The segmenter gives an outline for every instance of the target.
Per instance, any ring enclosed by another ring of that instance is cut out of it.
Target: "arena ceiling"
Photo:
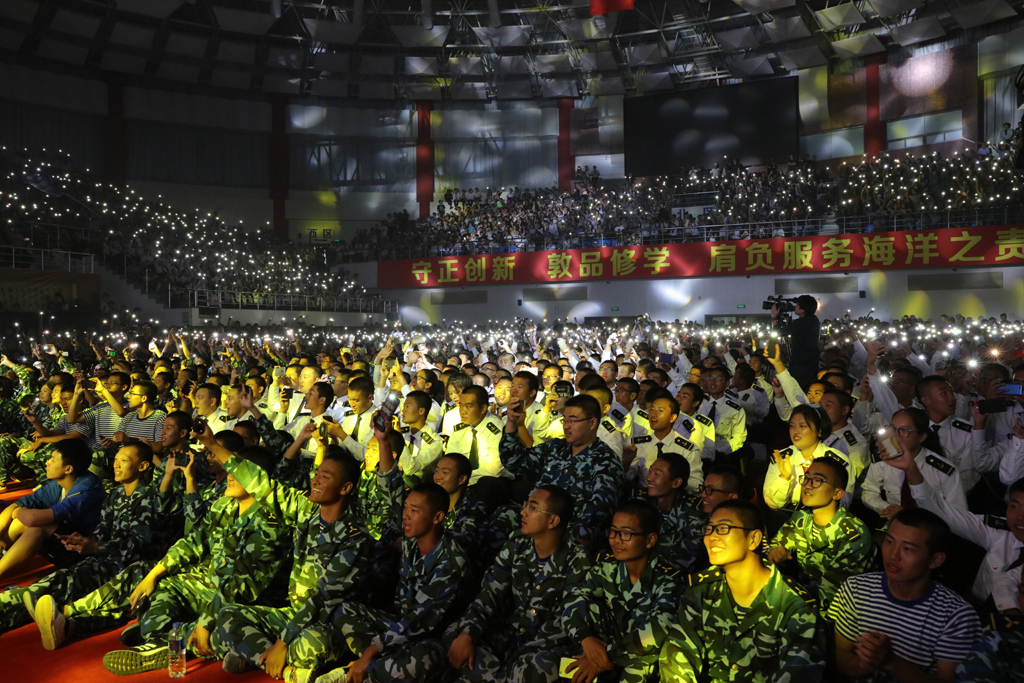
[[[1016,17],[1024,0],[862,0],[858,2],[807,0],[636,0],[636,10],[590,18],[589,5],[545,0],[345,0],[0,0],[0,50],[136,76],[232,89],[366,99],[463,100],[552,98],[620,94],[633,95],[700,86],[719,79],[768,77],[837,60],[864,57],[890,48],[938,40],[959,31]]]

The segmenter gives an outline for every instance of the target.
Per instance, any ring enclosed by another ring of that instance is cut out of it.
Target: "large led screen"
[[[625,145],[625,171],[637,177],[678,173],[683,168],[694,166],[709,168],[727,158],[739,158],[745,166],[764,164],[772,157],[780,164],[799,149],[797,77],[788,77],[721,87],[714,87],[627,99],[624,103]]]

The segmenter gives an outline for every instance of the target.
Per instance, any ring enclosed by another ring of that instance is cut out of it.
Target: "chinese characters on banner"
[[[896,232],[656,245],[641,245],[417,259],[383,262],[378,269],[377,286],[383,288],[414,288],[480,284],[530,284],[625,279],[703,277],[707,276],[857,271],[885,269],[1019,265],[1024,263],[1024,226],[992,226]]]

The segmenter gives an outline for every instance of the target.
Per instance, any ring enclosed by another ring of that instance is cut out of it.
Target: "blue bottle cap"
[[[173,628],[180,628],[181,626],[181,622],[173,622],[172,627]]]

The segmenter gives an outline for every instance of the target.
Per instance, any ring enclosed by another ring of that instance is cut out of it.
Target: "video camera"
[[[792,313],[795,309],[795,304],[799,301],[795,298],[786,298],[780,295],[768,296],[762,305],[762,310],[769,310],[774,306],[776,306],[780,314],[787,313]]]

